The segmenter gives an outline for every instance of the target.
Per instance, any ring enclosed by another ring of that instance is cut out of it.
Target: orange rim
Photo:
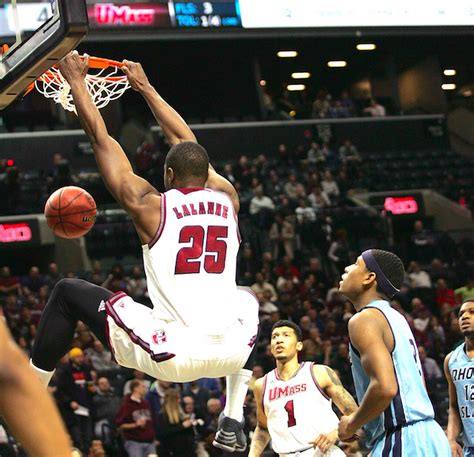
[[[126,64],[111,59],[95,57],[90,56],[89,59],[89,68],[98,69],[106,69],[110,67],[122,68]],[[37,78],[38,81],[42,80],[47,83],[53,81],[62,81],[62,76],[51,70],[47,70],[44,74]],[[120,82],[127,79],[126,75],[120,76],[101,76],[89,75],[90,77],[99,80],[105,80],[111,82]],[[23,98],[32,91],[35,85],[35,81],[28,86],[23,95]],[[7,52],[9,47],[5,44],[0,46],[0,54]],[[56,63],[53,67],[57,68]],[[85,59],[82,55],[81,59]]]

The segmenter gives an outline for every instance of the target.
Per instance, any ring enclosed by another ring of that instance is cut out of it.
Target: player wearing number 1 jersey
[[[332,408],[332,400],[343,414],[351,414],[358,407],[349,393],[345,390],[336,374],[328,367],[307,362],[300,364],[298,360],[298,353],[303,347],[301,329],[291,321],[281,320],[273,325],[271,337],[271,351],[277,363],[277,368],[255,382],[254,391],[257,407],[257,418],[258,424],[252,439],[249,457],[260,457],[271,438],[273,450],[283,457],[298,456],[318,457],[325,456],[330,457],[345,456],[344,452],[335,445],[338,438],[337,427],[338,419]]]
[[[115,293],[80,280],[62,280],[54,289],[42,316],[32,356],[32,364],[45,383],[49,382],[57,362],[70,346],[77,320],[85,322],[102,342],[109,346],[117,362],[123,366],[138,369],[156,378],[174,382],[185,382],[204,377],[226,377],[227,401],[213,445],[231,452],[245,450],[246,442],[243,430],[243,404],[252,370],[258,327],[258,303],[251,293],[236,286],[236,259],[240,242],[237,221],[239,198],[233,186],[210,166],[206,150],[196,142],[195,136],[177,112],[164,101],[149,83],[140,64],[125,61],[124,70],[132,87],[144,96],[171,146],[165,162],[165,193],[161,194],[148,182],[135,174],[121,146],[108,134],[104,121],[90,97],[84,81],[88,60],[73,52],[60,63],[60,71],[69,84],[79,118],[91,142],[100,172],[107,187],[117,201],[130,215],[142,243],[148,291],[153,305],[152,309],[135,302],[123,292]]]

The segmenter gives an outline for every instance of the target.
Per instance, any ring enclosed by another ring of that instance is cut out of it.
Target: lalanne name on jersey
[[[225,219],[228,217],[229,207],[220,203],[218,203],[207,201],[209,202],[202,202],[183,204],[179,207],[173,207],[172,209],[177,219],[182,219],[180,218],[196,215],[214,215],[222,217]]]
[[[302,384],[298,384],[293,386],[277,387],[273,388],[269,390],[269,401],[277,400],[277,399],[302,392],[306,392],[307,388],[306,382]]]

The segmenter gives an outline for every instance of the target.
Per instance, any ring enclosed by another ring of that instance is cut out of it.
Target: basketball
[[[48,225],[54,232],[58,236],[68,239],[78,238],[88,233],[95,223],[97,209],[96,204],[92,196],[85,190],[79,187],[73,186],[69,186],[58,189],[51,195],[46,203],[44,212]]]

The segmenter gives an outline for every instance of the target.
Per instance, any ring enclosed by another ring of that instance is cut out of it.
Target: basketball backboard
[[[28,86],[70,51],[75,48],[87,33],[88,29],[87,8],[84,0],[0,0],[0,45],[4,43],[9,44],[10,48],[0,56],[0,110],[5,108],[26,90]]]

